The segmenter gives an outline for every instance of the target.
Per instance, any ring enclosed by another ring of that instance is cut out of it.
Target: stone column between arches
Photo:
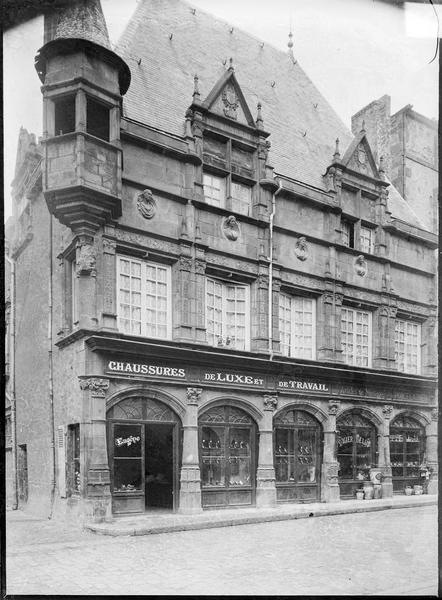
[[[427,492],[429,494],[438,494],[438,446],[437,442],[438,424],[438,408],[433,408],[431,415],[431,421],[426,428],[426,461],[430,471]]]
[[[323,424],[324,443],[323,448],[321,483],[321,500],[325,502],[336,502],[340,501],[340,490],[338,480],[338,475],[339,465],[337,461],[336,450],[336,416],[341,403],[337,400],[330,400],[328,407],[328,418]]]
[[[256,504],[257,508],[264,507],[276,506],[276,492],[273,447],[273,415],[276,408],[278,400],[276,395],[265,394],[263,398],[263,418],[259,424],[259,442],[256,491]]]
[[[202,388],[187,387],[187,409],[183,419],[183,439],[182,462],[180,478],[179,512],[185,514],[192,514],[202,512],[201,497],[201,481],[199,461],[198,432],[198,405],[201,399]]]
[[[110,484],[110,474],[107,449],[106,424],[106,393],[109,387],[109,379],[91,377],[80,380],[80,386],[83,391],[83,421],[81,425],[82,435],[84,441],[85,455],[82,467],[84,468],[82,479],[82,494],[85,500],[85,516],[93,519],[94,522],[100,522],[111,519],[112,515]]]
[[[385,405],[382,407],[383,421],[378,427],[377,437],[378,441],[378,466],[381,470],[382,477],[381,482],[382,498],[391,497],[393,496],[393,492],[392,473],[390,457],[390,421],[393,411],[393,405]]]

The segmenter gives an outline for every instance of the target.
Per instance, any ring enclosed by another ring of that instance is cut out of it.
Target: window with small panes
[[[372,315],[369,311],[358,310],[346,307],[343,307],[341,311],[341,347],[344,360],[348,365],[371,367],[371,347],[372,325]]]
[[[415,322],[396,319],[395,324],[395,357],[396,367],[398,371],[417,374],[420,373],[421,361],[421,324]]]
[[[211,278],[206,278],[206,327],[207,341],[209,345],[227,347],[239,350],[249,350],[250,346],[250,293],[249,286],[244,284],[227,282]]]
[[[315,359],[315,338],[316,334],[315,329],[316,303],[314,299],[300,296],[292,296],[281,292],[279,299],[279,317],[280,347],[282,354],[298,358]]]

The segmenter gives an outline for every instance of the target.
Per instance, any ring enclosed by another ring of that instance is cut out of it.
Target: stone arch
[[[352,406],[354,407],[349,407],[342,410],[336,415],[336,423],[345,415],[349,413],[357,413],[361,415],[370,421],[376,428],[379,431],[383,423],[383,418],[372,409],[368,407],[362,407]]]
[[[391,418],[390,423],[390,427],[393,423],[397,417],[409,417],[413,419],[419,423],[425,429],[431,422],[431,417],[423,414],[411,409],[404,409],[406,410],[401,410]]]
[[[294,409],[297,410],[302,410],[306,412],[318,420],[318,421],[323,427],[328,417],[325,411],[316,405],[308,402],[296,403],[296,401],[290,401],[290,402],[277,410],[274,415],[274,419],[286,410]]]
[[[148,386],[131,386],[119,390],[109,397],[106,402],[106,412],[121,401],[136,396],[141,396],[149,399],[157,400],[165,404],[175,412],[180,417],[181,421],[186,411],[186,408],[180,400],[168,392]]]
[[[208,410],[217,406],[221,406],[226,404],[230,404],[243,410],[253,418],[257,424],[263,418],[263,414],[250,401],[231,395],[226,396],[219,396],[208,401],[200,406],[198,412],[198,417]]]

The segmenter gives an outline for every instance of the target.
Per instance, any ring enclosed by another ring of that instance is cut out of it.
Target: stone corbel
[[[272,412],[276,410],[278,403],[278,399],[276,395],[264,394],[263,399],[263,406],[265,411],[272,411]]]
[[[77,276],[87,275],[95,277],[96,275],[96,250],[93,237],[88,235],[81,235],[77,237],[76,244],[76,268]]]
[[[201,399],[202,392],[202,388],[188,387],[186,391],[187,397],[187,404],[190,405],[197,405],[200,403]]]
[[[82,390],[89,390],[92,397],[104,398],[109,387],[109,380],[104,378],[94,378],[82,379],[80,381],[80,386]]]

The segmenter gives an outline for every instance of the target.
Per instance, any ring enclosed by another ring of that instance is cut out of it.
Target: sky
[[[293,31],[294,57],[345,123],[350,128],[351,116],[370,102],[386,94],[391,96],[392,114],[409,103],[417,111],[431,118],[438,118],[438,57],[435,58],[438,16],[442,27],[442,7],[406,1],[402,7],[380,0],[274,0],[270,3],[265,0],[188,0],[191,6],[213,14],[246,31],[279,49],[287,52],[288,32]],[[18,133],[21,125],[39,137],[42,131],[42,104],[39,80],[33,65],[36,52],[43,44],[43,17],[38,17],[25,24],[4,33],[3,41],[4,95],[4,129],[5,219],[11,214],[10,187],[14,174]],[[138,0],[101,0],[112,44],[115,45],[135,8]]]

